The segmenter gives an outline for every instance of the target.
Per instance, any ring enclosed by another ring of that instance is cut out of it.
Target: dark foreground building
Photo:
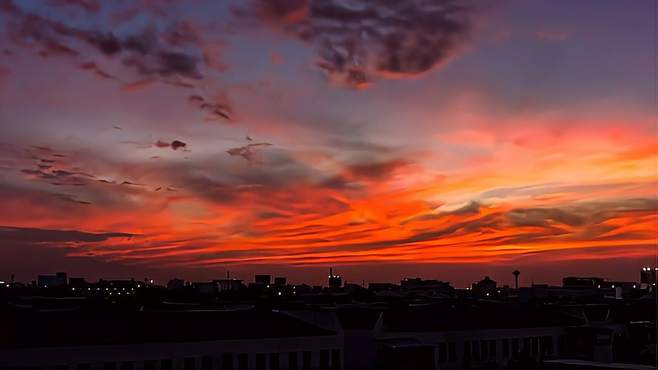
[[[52,370],[184,370],[311,369],[342,369],[343,340],[338,333],[317,327],[285,314],[269,310],[244,309],[217,311],[132,311],[88,309],[77,308],[65,310],[13,310],[2,313],[0,340],[0,369]]]
[[[401,284],[373,284],[367,289],[363,285],[347,284],[325,288],[300,285],[255,283],[245,286],[238,280],[225,279],[227,290],[220,283],[176,283],[167,288],[133,280],[86,283],[82,280],[63,286],[40,287],[11,283],[0,289],[0,370],[461,370],[542,370],[655,369],[656,349],[656,288],[585,278],[573,278],[562,287],[539,285],[512,290],[485,279],[476,288],[459,290],[440,280],[404,279]]]

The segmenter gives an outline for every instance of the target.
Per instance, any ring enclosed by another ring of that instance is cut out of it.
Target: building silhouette
[[[64,272],[58,272],[53,275],[38,275],[37,282],[38,287],[57,287],[66,286],[68,283],[67,274]]]
[[[561,287],[541,283],[509,290],[486,277],[466,289],[456,289],[447,282],[433,279],[405,278],[399,283],[346,284],[330,269],[327,287],[293,284],[278,276],[271,285],[271,275],[262,275],[247,287],[237,278],[185,283],[182,279],[172,279],[166,287],[131,279],[88,282],[81,278],[70,278],[67,285],[52,285],[52,276],[33,286],[17,283],[0,285],[0,370],[381,370],[540,369],[557,370],[619,368],[641,370],[655,368],[656,326],[656,288],[649,283],[613,281],[592,277],[566,277]]]
[[[328,282],[328,286],[331,288],[338,288],[342,286],[342,278],[338,275],[334,275],[333,272],[333,268],[329,268]]]

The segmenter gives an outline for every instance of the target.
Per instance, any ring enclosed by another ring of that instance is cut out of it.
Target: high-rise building
[[[334,275],[333,273],[333,269],[331,268],[330,267],[328,279],[329,287],[334,288],[341,287],[342,285],[342,278],[338,275]]]
[[[658,267],[643,267],[640,272],[640,282],[643,286],[647,286],[656,285],[657,277]]]
[[[473,291],[486,293],[489,292],[496,290],[497,286],[497,285],[496,281],[492,280],[489,276],[485,276],[483,279],[477,282],[472,284],[471,288]]]

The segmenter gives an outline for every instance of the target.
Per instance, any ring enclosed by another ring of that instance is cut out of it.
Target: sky
[[[637,280],[641,266],[656,264],[658,147],[656,98],[657,16],[655,1],[555,0],[454,1],[298,0],[116,0],[0,0],[0,261],[0,278],[34,279],[38,273],[68,272],[72,276],[206,280],[230,275],[250,281],[256,272],[287,276],[291,282],[323,283],[330,265],[349,282],[394,282],[407,275],[446,280],[460,288],[487,275],[506,285],[513,282],[512,270],[521,270],[520,283],[557,283],[566,275],[595,275],[617,280]]]

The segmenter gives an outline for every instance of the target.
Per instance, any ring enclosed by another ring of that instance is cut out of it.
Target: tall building
[[[653,285],[656,285],[657,278],[658,267],[643,267],[640,272],[640,283],[645,287]]]
[[[475,283],[473,283],[471,287],[473,291],[484,293],[488,293],[494,291],[497,287],[497,283],[488,276],[486,276],[481,280]]]
[[[341,287],[342,285],[342,278],[338,275],[334,275],[333,273],[333,269],[331,268],[330,267],[328,279],[328,283],[330,288],[334,288]]]
[[[242,285],[243,281],[239,279],[232,278],[228,278],[226,279],[215,280],[213,281],[216,285],[217,283],[218,290],[219,292],[226,291],[236,291],[242,288],[243,284]]]
[[[64,272],[58,272],[54,275],[38,275],[38,279],[37,282],[39,287],[53,287],[64,286],[68,284],[67,274]]]

